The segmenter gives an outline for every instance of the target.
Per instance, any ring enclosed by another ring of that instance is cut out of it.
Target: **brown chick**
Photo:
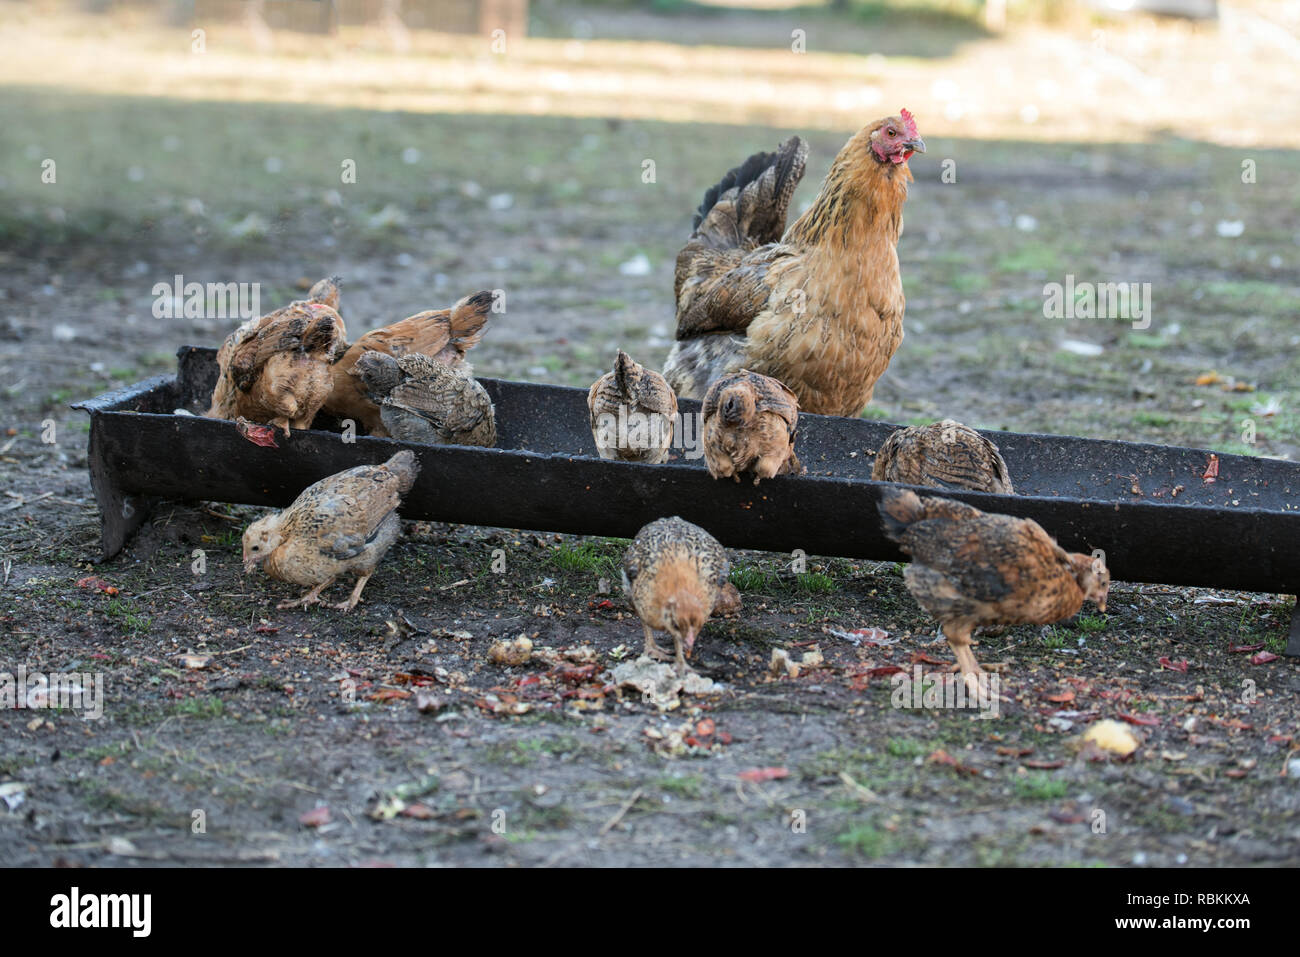
[[[246,574],[261,563],[269,577],[311,588],[301,598],[280,602],[279,609],[322,603],[319,594],[340,576],[354,574],[358,578],[348,600],[331,606],[348,612],[357,605],[365,584],[400,533],[401,524],[397,512],[401,496],[410,490],[421,468],[413,452],[404,449],[381,465],[355,467],[328,477],[308,487],[283,511],[261,518],[248,527],[243,536],[243,557]]]
[[[383,428],[393,438],[412,442],[490,447],[496,443],[495,413],[493,404],[484,387],[469,375],[467,369],[456,370],[419,353],[407,353],[397,358],[375,350],[369,350],[361,355],[348,373],[364,381],[370,399],[379,404]]]
[[[625,554],[623,586],[642,622],[645,638],[645,654],[657,660],[668,660],[670,656],[654,639],[653,630],[667,631],[674,639],[676,668],[680,675],[687,671],[686,657],[690,655],[699,633],[729,582],[729,563],[726,551],[716,539],[703,529],[678,517],[654,521],[640,530]]]
[[[1049,624],[1076,614],[1085,600],[1094,601],[1105,612],[1110,576],[1102,559],[1079,553],[1068,553],[1033,520],[983,512],[967,505],[939,497],[919,497],[909,489],[885,488],[879,507],[885,534],[913,559],[904,574],[905,586],[921,606],[939,621],[963,674],[972,685],[982,672],[969,645],[974,628],[982,625]]]
[[[242,326],[226,340],[218,353],[219,375],[208,417],[231,419],[241,418],[278,427],[288,436],[292,428],[307,429],[332,390],[331,365],[346,339],[346,328],[337,311],[322,302],[299,301]]]
[[[898,429],[890,434],[877,453],[872,474],[873,480],[943,488],[965,489],[1010,495],[1015,494],[1006,464],[994,443],[976,431],[950,418],[930,425]]]
[[[425,311],[366,334],[346,348],[333,368],[333,388],[323,410],[342,419],[350,418],[363,425],[370,434],[380,436],[388,435],[383,425],[379,406],[369,398],[365,385],[359,378],[348,374],[363,352],[374,350],[396,357],[409,353],[420,353],[453,368],[467,368],[465,353],[480,341],[493,306],[493,293],[485,290],[462,299],[449,309]]]
[[[702,406],[703,424],[702,436],[706,465],[713,478],[733,477],[739,483],[741,472],[753,472],[755,486],[762,479],[788,473],[798,474],[802,468],[793,450],[798,417],[798,402],[794,394],[778,380],[743,369],[716,379],[707,392]]]
[[[672,442],[677,405],[676,397],[660,373],[644,368],[619,349],[613,370],[600,378],[589,390],[588,401],[592,432],[600,458],[654,464],[665,462]]]

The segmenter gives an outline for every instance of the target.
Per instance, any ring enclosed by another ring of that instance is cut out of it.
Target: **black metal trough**
[[[226,421],[175,415],[173,409],[206,410],[216,378],[215,349],[183,346],[177,376],[159,376],[76,405],[91,415],[88,462],[102,517],[103,557],[115,555],[148,515],[154,498],[286,506],[310,483],[353,465],[383,461],[405,446],[420,457],[422,470],[402,509],[406,518],[628,538],[654,518],[677,514],[704,527],[729,547],[886,560],[903,558],[881,532],[875,505],[883,485],[869,479],[875,451],[895,425],[859,419],[801,415],[797,449],[809,473],[750,485],[710,479],[701,459],[690,460],[678,449],[668,464],[653,466],[605,461],[596,457],[583,389],[481,379],[496,404],[499,436],[496,449],[417,445],[360,435],[348,443],[322,419],[272,448],[254,445]],[[1007,462],[1019,495],[945,492],[978,508],[1034,518],[1070,550],[1102,549],[1115,579],[1293,594],[1300,591],[1300,463],[1219,454],[1217,480],[1205,481],[1210,450],[1033,434],[991,433]],[[1293,619],[1287,654],[1300,654],[1299,611]],[[681,401],[683,415],[698,412],[698,402]]]

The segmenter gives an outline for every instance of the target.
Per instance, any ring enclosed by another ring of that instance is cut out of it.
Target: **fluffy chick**
[[[1066,551],[1033,520],[983,512],[968,505],[937,497],[919,497],[909,489],[885,488],[879,507],[885,534],[913,559],[904,572],[905,585],[919,604],[939,621],[963,675],[973,682],[982,672],[969,645],[974,628],[982,625],[1049,624],[1077,614],[1085,600],[1093,600],[1104,613],[1111,576],[1100,558]]]
[[[246,574],[260,564],[270,577],[311,588],[301,598],[280,602],[279,609],[323,603],[318,595],[341,575],[353,574],[358,577],[349,599],[331,606],[348,612],[358,603],[364,586],[400,533],[400,520],[397,514],[401,496],[410,490],[420,469],[413,451],[402,450],[380,466],[358,466],[328,477],[306,488],[288,508],[255,521],[243,534],[243,557]]]
[[[793,392],[776,379],[746,370],[741,370],[716,379],[710,386],[703,402],[703,443],[706,465],[713,478],[733,477],[739,483],[741,472],[753,472],[755,486],[763,479],[786,473],[799,474],[801,467],[793,449],[798,417],[798,402]]]
[[[455,370],[420,353],[408,353],[396,358],[382,352],[370,350],[360,356],[349,372],[364,383],[370,399],[379,405],[382,423],[387,433],[396,439],[429,444],[449,444],[491,447],[496,441],[494,406],[485,389],[466,372]]]
[[[588,402],[592,432],[600,458],[655,464],[665,462],[673,439],[677,400],[663,376],[638,364],[620,349],[613,370],[596,381],[589,391]]]
[[[643,624],[646,654],[657,660],[668,660],[670,656],[654,639],[653,630],[667,631],[674,639],[677,672],[683,675],[687,670],[686,661],[701,630],[728,584],[729,563],[726,551],[719,542],[703,529],[678,517],[654,521],[640,530],[626,553],[623,572],[623,586]]]
[[[264,423],[280,428],[288,437],[292,428],[308,429],[332,390],[331,366],[346,337],[346,328],[337,311],[323,302],[299,301],[241,326],[225,340],[217,355],[219,374],[208,416],[234,420],[241,416],[254,423]]]
[[[1014,491],[1006,463],[995,444],[976,431],[951,418],[926,426],[902,428],[891,433],[876,455],[872,475],[873,480],[934,487],[965,489],[1011,495]]]
[[[365,385],[359,378],[349,374],[356,361],[369,349],[397,357],[410,353],[420,353],[453,368],[471,371],[465,357],[467,352],[480,341],[491,313],[494,300],[492,292],[484,290],[463,298],[449,309],[424,311],[365,335],[345,348],[333,369],[333,388],[324,406],[324,411],[341,419],[350,418],[362,424],[371,435],[386,436],[379,406],[369,398]]]

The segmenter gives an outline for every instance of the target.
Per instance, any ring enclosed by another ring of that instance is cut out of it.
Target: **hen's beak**
[[[916,153],[920,153],[924,154],[927,150],[923,139],[919,136],[904,142],[903,146],[908,150]]]
[[[1107,604],[1108,594],[1108,590],[1101,592],[1096,601],[1097,606],[1100,612],[1105,613]]]

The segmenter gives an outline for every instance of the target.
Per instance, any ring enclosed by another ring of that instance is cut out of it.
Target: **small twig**
[[[243,524],[242,520],[238,518],[220,513],[208,507],[204,507],[203,511],[212,516],[234,524]]]
[[[604,824],[598,833],[602,836],[606,834],[616,826],[624,817],[635,803],[639,800],[643,793],[643,789],[638,787],[626,801],[622,804],[617,812]]]
[[[440,586],[439,590],[444,591],[456,588],[460,586],[471,582],[471,579],[464,579],[445,586]]]

